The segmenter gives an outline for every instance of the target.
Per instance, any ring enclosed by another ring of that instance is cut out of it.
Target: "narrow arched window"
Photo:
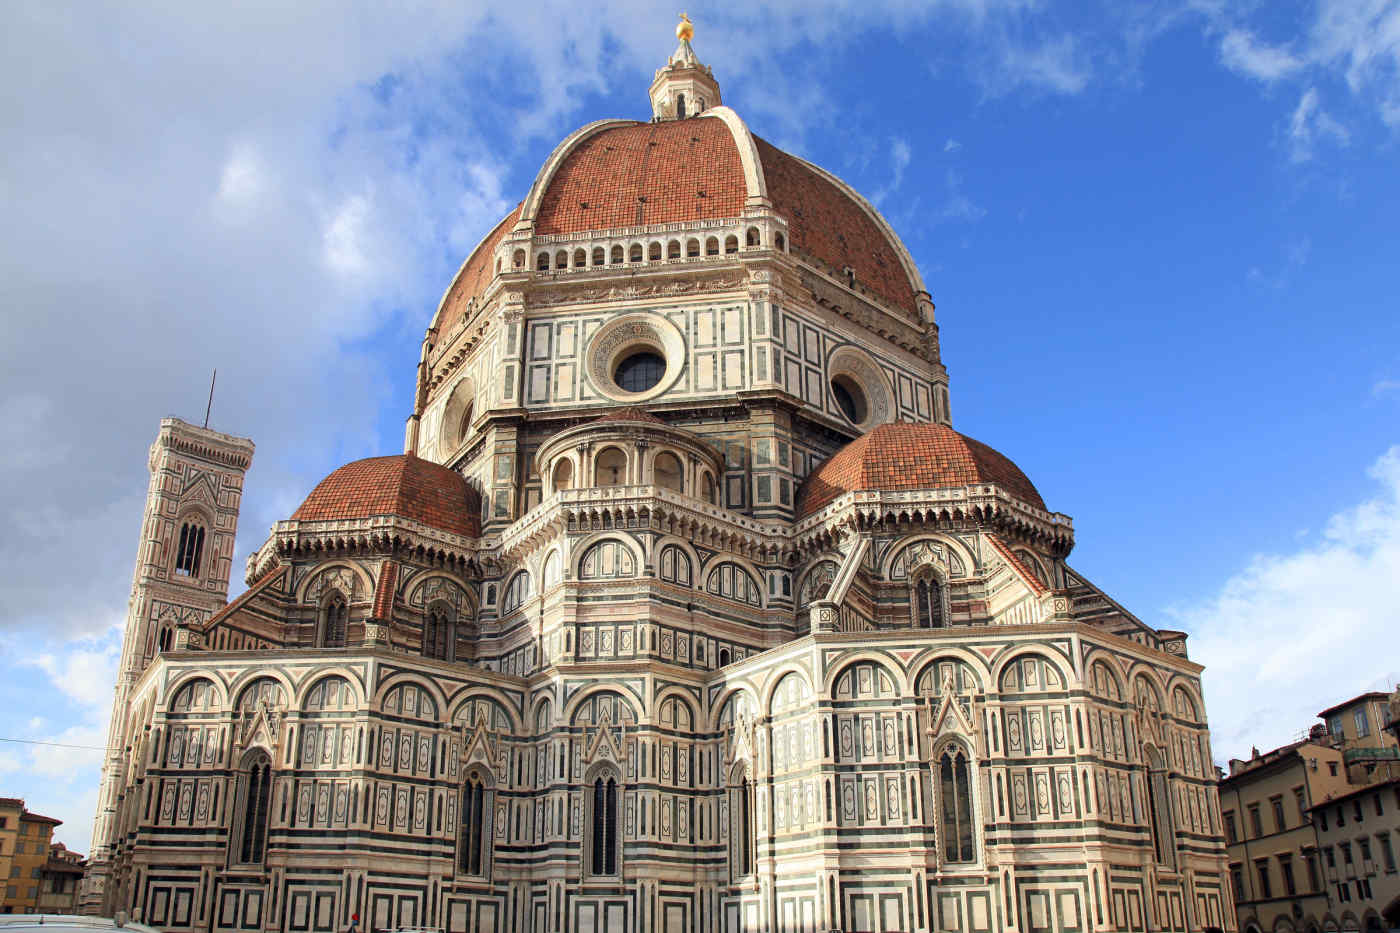
[[[924,578],[915,583],[915,627],[924,628],[940,628],[945,626],[943,609],[942,588],[936,579]]]
[[[478,875],[484,874],[483,866],[489,863],[484,854],[490,836],[485,831],[483,822],[489,812],[487,805],[487,791],[483,780],[479,774],[472,774],[464,785],[461,793],[458,864],[459,873]]]
[[[449,612],[441,606],[436,606],[429,609],[424,621],[422,644],[422,652],[424,656],[443,660],[451,660],[451,647],[453,639],[453,625]]]
[[[344,597],[337,592],[326,601],[323,612],[321,647],[344,647],[346,643],[348,623],[348,606]]]
[[[942,848],[945,863],[962,863],[974,861],[974,828],[972,822],[972,808],[968,761],[965,752],[958,746],[949,746],[939,758],[939,811]]]
[[[614,777],[601,775],[593,781],[593,799],[591,829],[591,873],[595,875],[617,875],[617,783]]]
[[[202,553],[205,537],[205,529],[200,525],[193,523],[183,523],[181,530],[175,565],[175,574],[182,576],[199,576],[202,559]]]
[[[1171,806],[1165,761],[1160,752],[1151,746],[1145,746],[1148,784],[1146,791],[1148,814],[1155,856],[1158,863],[1168,866],[1175,866],[1175,845],[1170,813]]]
[[[677,94],[677,117],[683,119],[687,117],[685,98],[684,94]]]
[[[241,819],[237,824],[240,828],[239,861],[243,864],[253,865],[262,863],[265,857],[267,828],[271,791],[271,760],[265,752],[259,751],[247,757],[242,800],[243,810]]]
[[[161,652],[169,651],[172,647],[173,641],[171,628],[167,626],[161,629],[158,635],[158,650]]]
[[[743,874],[754,874],[753,808],[753,785],[746,774],[740,788],[739,812],[740,870]]]

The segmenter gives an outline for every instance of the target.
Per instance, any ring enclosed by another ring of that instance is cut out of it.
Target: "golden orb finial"
[[[679,13],[681,22],[677,26],[675,31],[676,35],[679,40],[688,42],[693,38],[694,32],[694,27],[686,12]]]

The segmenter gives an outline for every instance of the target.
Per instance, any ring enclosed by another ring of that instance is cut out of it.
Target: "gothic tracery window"
[[[949,744],[939,757],[938,770],[940,840],[944,863],[963,863],[975,861],[970,774],[967,755],[960,745]]]
[[[730,838],[733,849],[733,876],[737,878],[753,874],[755,870],[755,853],[753,823],[755,813],[753,783],[745,766],[731,790],[730,814],[731,824]]]
[[[592,792],[590,874],[609,876],[618,874],[617,832],[618,790],[616,775],[610,773],[603,773],[594,778]]]
[[[321,640],[321,647],[344,647],[346,643],[348,623],[348,605],[343,595],[336,591],[325,603],[322,611]]]
[[[453,640],[453,622],[449,609],[441,604],[430,607],[425,617],[422,636],[422,652],[424,656],[444,660],[452,660],[451,651]]]
[[[182,524],[174,569],[177,576],[199,577],[202,560],[202,554],[205,538],[205,528],[197,523],[187,522]]]
[[[913,585],[914,628],[941,628],[945,626],[942,586],[934,576],[925,576],[918,579]]]
[[[488,790],[482,776],[474,771],[463,785],[460,806],[460,819],[458,853],[458,873],[480,876],[485,873],[484,866],[489,865],[486,849],[489,845],[490,835],[485,829],[485,821],[489,819],[491,809]]]
[[[259,749],[245,759],[246,768],[242,799],[243,810],[241,820],[237,823],[241,831],[238,853],[240,863],[247,865],[261,864],[265,857],[267,828],[271,791],[271,764],[269,756]]]

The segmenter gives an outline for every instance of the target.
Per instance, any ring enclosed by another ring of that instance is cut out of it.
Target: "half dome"
[[[812,514],[849,491],[897,491],[993,484],[1042,511],[1047,510],[1041,495],[1019,467],[1003,454],[942,424],[895,422],[879,426],[842,448],[805,479],[798,491],[796,513],[799,518]]]
[[[319,483],[290,518],[295,521],[345,521],[387,516],[405,518],[448,533],[471,537],[479,536],[481,505],[480,496],[461,475],[450,469],[412,455],[392,455],[355,461],[338,468]]]

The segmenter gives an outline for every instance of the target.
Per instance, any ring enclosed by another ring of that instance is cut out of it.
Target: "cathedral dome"
[[[481,505],[479,494],[455,471],[412,455],[394,455],[357,460],[338,468],[318,484],[291,517],[293,521],[345,521],[387,516],[405,518],[442,531],[469,537],[479,536]]]
[[[796,511],[799,519],[815,512],[849,491],[898,491],[994,484],[1037,509],[1046,510],[1044,501],[1030,480],[1009,458],[985,444],[965,436],[943,424],[897,422],[880,425],[839,450],[803,481],[798,493]]]
[[[502,220],[476,247],[446,292],[433,322],[437,335],[448,335],[500,272],[534,272],[535,256],[521,251],[503,260],[496,250],[513,234],[531,228],[537,246],[542,236],[561,241],[587,233],[728,220],[737,224],[768,210],[786,226],[786,235],[776,248],[856,288],[886,307],[917,321],[919,296],[926,294],[920,274],[898,236],[868,201],[833,175],[754,136],[740,117],[728,107],[716,106],[690,118],[644,122],[625,120],[600,121],[580,128],[559,144],[541,169],[524,202]],[[631,272],[635,260],[629,255],[619,268],[611,257],[596,271],[587,263],[584,271]]]

